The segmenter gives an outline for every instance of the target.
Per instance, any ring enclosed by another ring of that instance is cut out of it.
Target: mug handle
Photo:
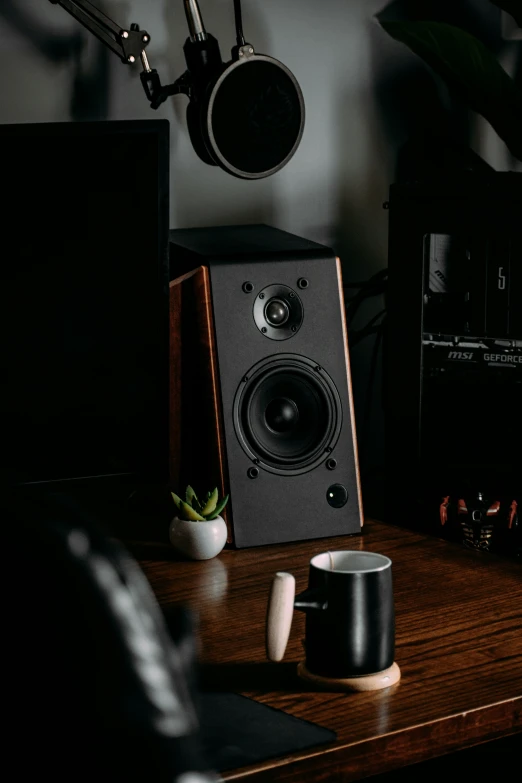
[[[277,572],[272,581],[267,608],[266,631],[266,651],[268,659],[275,662],[281,661],[284,655],[290,632],[294,607],[295,587],[295,578],[287,572]]]

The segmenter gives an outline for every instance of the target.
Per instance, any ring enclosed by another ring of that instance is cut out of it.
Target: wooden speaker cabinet
[[[171,277],[170,290],[170,463],[172,487],[179,493],[189,483],[202,490],[215,488],[232,497],[224,513],[229,531],[229,543],[241,547],[359,533],[363,519],[340,264],[331,249],[267,226],[251,226],[172,230],[170,238]]]

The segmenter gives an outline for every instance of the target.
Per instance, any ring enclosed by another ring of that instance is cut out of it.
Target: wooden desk
[[[362,537],[347,537],[237,551],[225,551],[216,559],[204,562],[178,562],[168,547],[140,561],[163,608],[183,601],[199,611],[201,626],[201,658],[206,674],[224,687],[337,731],[337,742],[225,774],[225,781],[350,781],[420,761],[472,745],[522,731],[522,567],[519,563],[476,552],[399,528],[368,521]],[[310,556],[321,551],[346,548],[372,550],[392,557],[396,612],[396,659],[403,673],[400,684],[375,693],[335,694],[313,692],[295,676],[296,663],[303,657],[304,615],[296,611],[285,660],[281,665],[265,661],[264,630],[267,595],[273,574],[280,569],[294,573],[299,591],[306,586]]]

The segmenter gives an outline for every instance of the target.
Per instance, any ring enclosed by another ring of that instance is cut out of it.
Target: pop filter
[[[255,54],[252,46],[246,45],[237,60],[229,64],[211,89],[205,112],[204,138],[207,147],[220,166],[233,175],[250,179],[266,177],[280,170],[291,158],[299,145],[304,127],[304,102],[300,88],[294,76],[282,63],[268,56]]]
[[[218,42],[204,30],[197,2],[185,2],[191,36],[184,46],[191,85],[187,119],[191,141],[199,157],[207,163],[219,166],[236,177],[247,179],[263,178],[280,170],[291,158],[299,145],[304,130],[305,110],[303,96],[297,80],[287,67],[272,57],[255,53],[253,46],[244,40],[240,20],[236,14],[238,45],[233,48],[231,62],[224,64],[221,59]]]

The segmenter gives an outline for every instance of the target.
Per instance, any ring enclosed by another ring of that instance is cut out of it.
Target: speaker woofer
[[[236,395],[234,407],[234,420],[236,433],[244,450],[260,466],[272,472],[284,474],[298,474],[312,469],[325,460],[337,441],[342,422],[341,404],[335,385],[326,372],[310,359],[291,354],[268,358],[256,365],[245,377]]]

